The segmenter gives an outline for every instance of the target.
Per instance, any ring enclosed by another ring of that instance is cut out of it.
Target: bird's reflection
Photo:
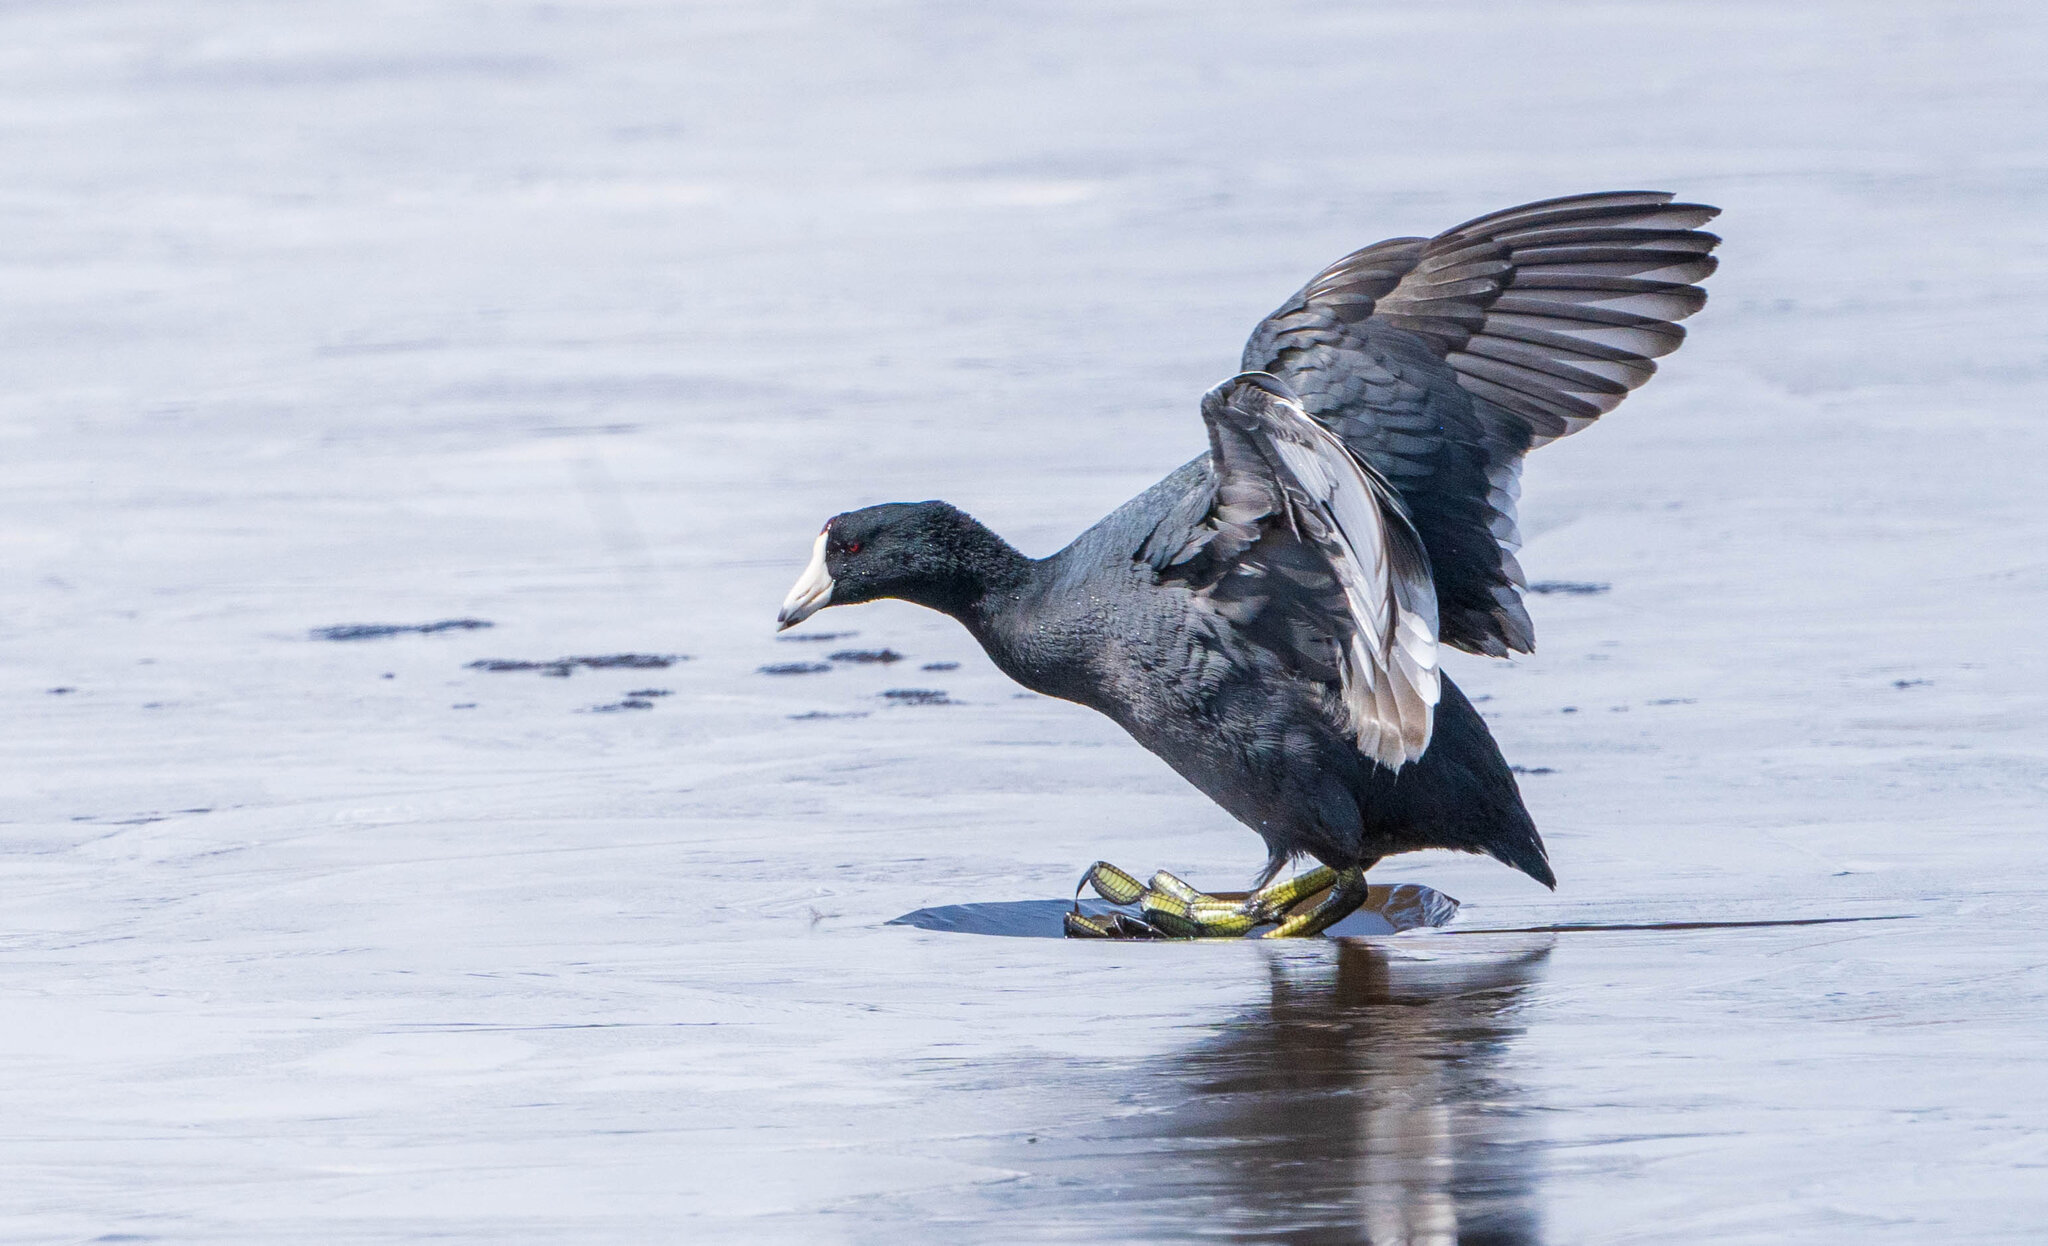
[[[1542,1239],[1529,1114],[1501,1061],[1522,1028],[1516,1014],[1550,951],[1547,942],[1481,951],[1468,945],[1424,959],[1363,944],[1341,944],[1335,958],[1277,955],[1272,959],[1270,1006],[1236,1019],[1161,1072],[1178,1085],[1142,1120],[1161,1167],[1136,1183],[1168,1187],[1126,1192],[1164,1218],[1198,1217],[1188,1230],[1268,1241],[1372,1243],[1376,1246],[1537,1243]]]

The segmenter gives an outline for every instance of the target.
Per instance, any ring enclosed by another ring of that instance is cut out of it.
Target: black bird
[[[1210,448],[1043,560],[1031,559],[944,501],[879,505],[832,517],[778,619],[786,629],[825,607],[895,597],[939,610],[963,622],[1001,670],[1029,689],[1100,710],[1265,840],[1269,861],[1247,900],[1217,900],[1163,873],[1148,886],[1101,862],[1083,879],[1112,900],[1141,903],[1153,930],[1175,935],[1236,934],[1276,921],[1275,935],[1316,934],[1358,907],[1365,870],[1389,854],[1432,848],[1488,854],[1555,888],[1545,849],[1498,747],[1470,702],[1438,668],[1438,643],[1493,657],[1533,650],[1514,515],[1521,456],[1608,413],[1684,340],[1677,322],[1701,308],[1718,238],[1698,229],[1719,211],[1659,192],[1608,192],[1541,201],[1481,217],[1431,238],[1394,238],[1347,255],[1317,275],[1253,331],[1238,374],[1202,398]],[[1280,868],[1306,854],[1322,867],[1274,886]],[[1076,913],[1070,934],[1109,933]]]

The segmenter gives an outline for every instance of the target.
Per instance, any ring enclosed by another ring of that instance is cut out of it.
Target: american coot
[[[1493,657],[1533,650],[1514,516],[1521,456],[1608,413],[1684,340],[1677,322],[1701,308],[1718,238],[1698,229],[1719,211],[1660,192],[1607,192],[1536,202],[1478,218],[1432,238],[1393,238],[1350,254],[1317,275],[1253,331],[1238,374],[1202,398],[1210,448],[1043,560],[1027,558],[970,516],[942,501],[878,505],[832,517],[778,617],[785,629],[826,607],[896,597],[948,613],[967,627],[999,668],[1029,689],[1100,710],[1264,839],[1269,860],[1247,900],[1219,900],[1162,873],[1149,886],[1102,862],[1082,879],[1110,900],[1141,905],[1151,931],[1177,935],[1318,934],[1362,903],[1365,870],[1389,854],[1435,847],[1490,855],[1554,889],[1547,853],[1497,745],[1471,703],[1438,668],[1438,643]],[[1321,866],[1275,885],[1281,867],[1304,854]],[[1068,933],[1100,936],[1110,929],[1074,913]]]

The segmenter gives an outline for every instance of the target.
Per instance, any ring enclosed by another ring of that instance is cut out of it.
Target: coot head
[[[791,627],[825,607],[895,597],[957,615],[981,598],[997,574],[1022,557],[969,515],[942,501],[877,505],[833,516],[817,537],[809,564],[785,600],[778,616],[779,630]]]

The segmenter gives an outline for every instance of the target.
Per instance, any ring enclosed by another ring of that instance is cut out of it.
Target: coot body
[[[1113,512],[1055,555],[1034,561],[946,502],[896,503],[836,515],[817,537],[811,563],[782,608],[785,628],[826,607],[895,596],[959,618],[1002,670],[1027,688],[1100,710],[1266,841],[1266,881],[1290,858],[1311,856],[1351,881],[1386,855],[1431,847],[1488,854],[1553,887],[1546,851],[1498,747],[1472,704],[1437,667],[1440,643],[1495,657],[1534,648],[1513,521],[1520,460],[1529,449],[1585,427],[1645,380],[1684,337],[1676,322],[1699,308],[1716,238],[1696,228],[1717,211],[1658,192],[1613,192],[1540,202],[1479,218],[1430,239],[1398,238],[1350,254],[1318,275],[1254,331],[1237,374],[1201,401],[1211,449]]]

